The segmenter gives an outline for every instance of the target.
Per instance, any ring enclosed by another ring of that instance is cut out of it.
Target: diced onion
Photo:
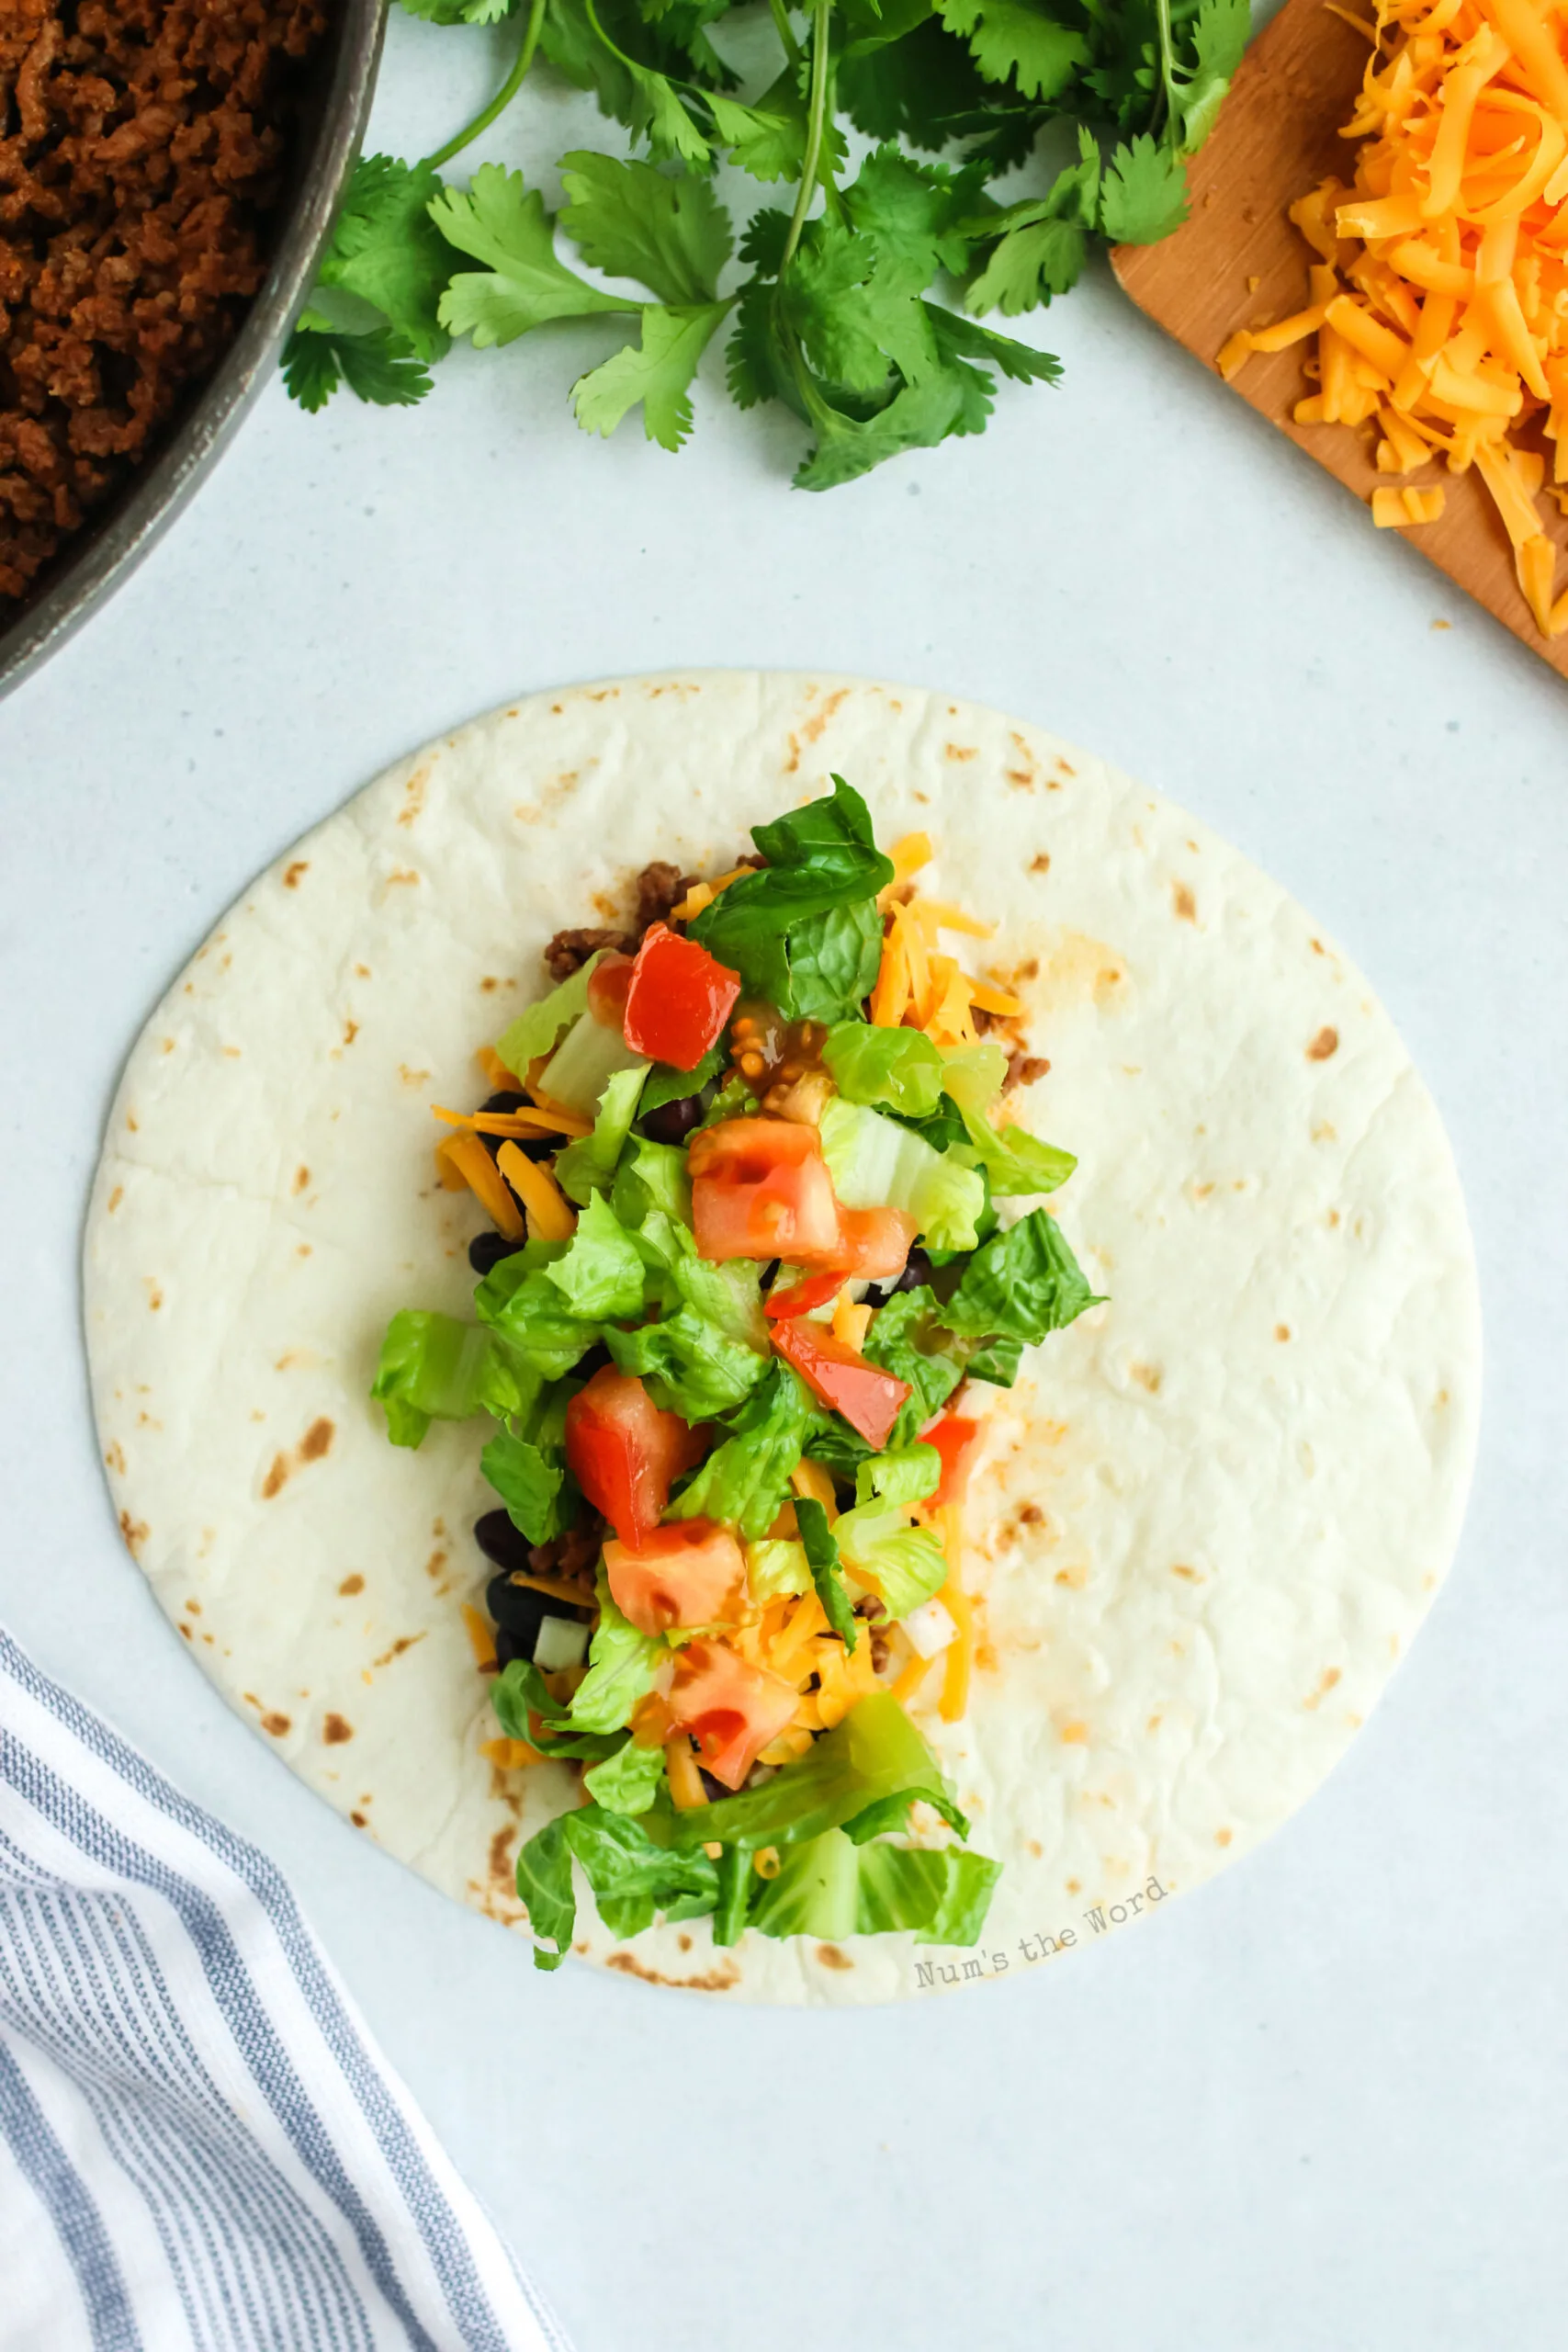
[[[958,1627],[951,1612],[940,1599],[933,1598],[919,1605],[901,1621],[902,1629],[919,1656],[928,1661],[949,1648],[958,1636]]]

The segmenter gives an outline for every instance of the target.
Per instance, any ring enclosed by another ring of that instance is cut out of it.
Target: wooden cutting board
[[[1286,216],[1287,208],[1333,170],[1348,181],[1353,147],[1337,135],[1350,115],[1369,52],[1367,40],[1319,0],[1290,0],[1246,54],[1213,137],[1190,164],[1191,217],[1160,244],[1114,248],[1111,267],[1132,300],[1212,370],[1220,347],[1235,328],[1260,325],[1307,306],[1309,248]],[[1568,634],[1548,641],[1536,629],[1517,582],[1510,542],[1478,472],[1451,477],[1440,465],[1407,478],[1422,485],[1442,482],[1447,493],[1444,517],[1404,535],[1557,672],[1568,677]],[[1376,427],[1299,426],[1291,414],[1295,402],[1314,389],[1302,375],[1302,360],[1316,351],[1315,337],[1277,355],[1253,355],[1230,387],[1366,503],[1374,486],[1399,479],[1376,473]],[[1542,497],[1543,524],[1561,553],[1568,544],[1568,526],[1550,498]]]

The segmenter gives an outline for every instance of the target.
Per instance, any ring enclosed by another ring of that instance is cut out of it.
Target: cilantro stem
[[[544,19],[546,0],[532,0],[518,55],[509,75],[486,107],[455,137],[426,159],[428,166],[438,170],[486,130],[508,107],[519,91],[530,69],[538,42]]]
[[[1174,131],[1179,123],[1179,95],[1174,82],[1175,49],[1169,0],[1155,0],[1160,53],[1161,105],[1156,107],[1151,130],[1156,131],[1168,127]]]
[[[812,54],[808,120],[801,181],[779,270],[781,280],[797,249],[818,178],[825,126],[829,85],[829,28],[832,0],[813,0],[811,30]]]
[[[768,0],[774,26],[788,62],[792,67],[797,65],[803,53],[800,45],[795,39],[789,19],[785,0]]]

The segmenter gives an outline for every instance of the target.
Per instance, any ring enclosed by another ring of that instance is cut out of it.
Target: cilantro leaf
[[[1105,170],[1100,197],[1100,227],[1114,243],[1154,243],[1168,234],[1187,218],[1189,206],[1186,173],[1180,157],[1143,132],[1115,149]]]
[[[490,24],[501,21],[512,12],[516,0],[400,0],[400,4],[406,13],[426,21],[446,26],[464,24]]]
[[[320,409],[343,380],[366,403],[386,406],[408,406],[417,403],[432,390],[432,379],[405,339],[386,331],[359,334],[299,328],[288,338],[282,361],[287,390],[310,413]]]
[[[494,164],[480,165],[467,192],[446,187],[431,205],[431,216],[447,243],[487,266],[482,273],[461,273],[452,279],[440,301],[440,322],[454,334],[470,334],[477,348],[509,343],[533,328],[558,319],[603,313],[637,314],[643,305],[597,290],[565,267],[555,255],[550,220],[538,191],[526,189],[522,175]]]
[[[732,237],[728,215],[706,180],[672,177],[646,163],[577,150],[561,158],[561,178],[568,200],[557,219],[591,264],[609,276],[633,278],[647,286],[660,303],[678,311],[715,300],[718,277],[731,252]]]
[[[421,359],[436,360],[445,355],[449,341],[438,320],[438,303],[451,269],[450,252],[429,217],[428,207],[443,187],[438,175],[427,163],[411,166],[388,154],[360,158],[319,275],[321,285],[344,289],[374,305],[390,327]]]
[[[342,379],[335,336],[296,327],[285,343],[281,363],[288,394],[310,413],[319,413],[340,385]]]
[[[1179,100],[1183,150],[1190,154],[1201,147],[1215,122],[1222,103],[1245,51],[1250,32],[1249,0],[1203,0],[1190,31],[1194,62]]]
[[[817,446],[793,477],[796,487],[818,492],[852,481],[889,458],[917,447],[931,447],[964,426],[966,390],[952,372],[942,370],[920,385],[903,388],[882,410],[861,421],[825,401],[813,401],[810,413]]]
[[[1011,82],[1024,97],[1053,99],[1064,90],[1079,66],[1089,62],[1089,47],[1083,34],[1023,0],[938,0],[938,12],[949,30],[968,39],[972,55],[983,76],[993,82]]]
[[[571,398],[578,422],[584,430],[606,436],[615,430],[633,405],[643,402],[645,436],[672,452],[680,449],[692,429],[693,413],[688,391],[705,348],[731,306],[716,302],[691,309],[645,308],[642,312],[640,346],[627,345],[574,383]]]

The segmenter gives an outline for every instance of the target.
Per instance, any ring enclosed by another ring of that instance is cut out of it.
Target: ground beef
[[[1007,1092],[1021,1085],[1031,1085],[1049,1072],[1051,1066],[1049,1058],[1027,1055],[1021,1048],[1010,1053],[1002,1090]]]
[[[568,1582],[583,1582],[591,1599],[594,1570],[607,1529],[604,1522],[595,1514],[590,1526],[573,1526],[559,1536],[530,1548],[528,1566],[534,1575],[553,1577]]]
[[[674,906],[683,899],[689,886],[679,866],[665,861],[657,861],[645,867],[637,876],[635,886],[635,923],[639,933],[657,922],[666,921]]]
[[[70,534],[117,490],[160,436],[188,389],[214,368],[265,275],[271,220],[284,191],[284,164],[301,64],[326,29],[325,0],[0,0],[0,599],[20,596]]]
[[[635,939],[616,929],[578,927],[558,931],[544,949],[544,959],[551,978],[558,983],[573,976],[597,951],[609,948],[629,953],[635,946]]]

